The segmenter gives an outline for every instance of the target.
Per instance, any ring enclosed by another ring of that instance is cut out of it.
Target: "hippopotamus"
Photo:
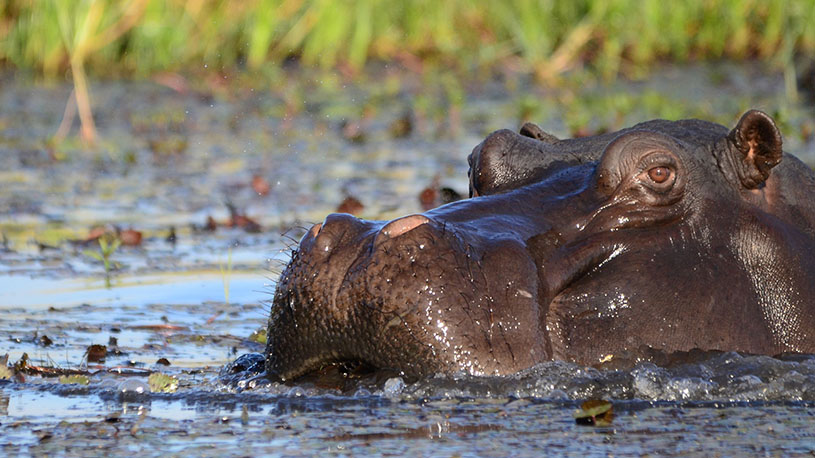
[[[389,221],[368,221],[345,214],[331,214],[306,232],[277,283],[268,323],[266,370],[273,379],[289,381],[333,364],[356,363],[414,378],[436,374],[507,375],[553,359],[589,366],[647,351],[688,352],[697,349],[773,355],[788,352],[815,353],[815,175],[804,163],[782,150],[782,137],[773,119],[762,111],[750,110],[731,128],[701,120],[652,120],[618,131],[590,137],[561,140],[530,123],[517,132],[502,129],[489,135],[469,156],[470,198]]]

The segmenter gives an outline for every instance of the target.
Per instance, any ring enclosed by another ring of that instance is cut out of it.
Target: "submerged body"
[[[580,139],[559,140],[529,124],[519,134],[504,130],[491,134],[470,156],[471,198],[388,222],[361,220],[345,214],[332,214],[305,235],[278,283],[268,323],[267,373],[285,381],[333,363],[356,362],[417,377],[435,373],[508,374],[554,358],[590,365],[647,351],[728,350],[764,354],[815,351],[815,175],[797,159],[781,151],[781,135],[766,114],[750,110],[732,130],[703,120],[651,121],[618,132]]]

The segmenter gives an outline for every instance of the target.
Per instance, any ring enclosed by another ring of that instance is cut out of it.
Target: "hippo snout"
[[[415,214],[402,217],[387,222],[362,220],[349,214],[335,213],[327,216],[324,222],[313,225],[302,238],[297,252],[311,256],[327,258],[334,254],[337,248],[356,243],[366,243],[366,239],[373,234],[372,249],[376,250],[384,244],[404,235],[415,229],[426,225],[435,226],[430,218],[421,214]]]
[[[425,215],[415,214],[388,221],[366,221],[347,214],[329,214],[323,222],[311,227],[303,237],[288,266],[281,275],[273,302],[269,327],[267,369],[270,374],[284,380],[294,378],[329,364],[350,362],[361,363],[382,369],[415,365],[415,371],[434,366],[430,348],[422,347],[409,333],[419,325],[413,322],[418,315],[419,304],[409,297],[421,288],[411,285],[422,269],[433,265],[440,252],[452,250],[441,227]],[[409,358],[399,361],[399,354],[412,347]],[[431,245],[439,248],[431,253]]]
[[[464,228],[454,228],[432,214],[413,214],[389,221],[365,221],[346,214],[330,214],[324,222],[309,228],[279,280],[269,320],[267,352],[267,372],[275,378],[289,380],[332,364],[359,363],[378,369],[415,377],[441,372],[465,371],[471,373],[494,374],[507,367],[518,369],[530,365],[529,358],[542,359],[545,355],[542,338],[530,344],[536,350],[526,355],[509,342],[519,341],[515,334],[529,334],[528,324],[537,322],[537,277],[533,261],[527,257],[522,244]],[[468,333],[450,332],[463,325],[473,330]]]

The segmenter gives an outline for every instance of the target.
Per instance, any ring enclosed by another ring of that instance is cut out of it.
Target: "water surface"
[[[189,454],[217,456],[241,454],[310,455],[326,452],[351,455],[539,456],[543,453],[594,455],[798,455],[815,453],[815,359],[808,357],[757,357],[727,353],[696,356],[666,367],[644,362],[627,368],[598,370],[560,362],[547,363],[509,378],[438,377],[410,384],[399,378],[336,387],[275,384],[243,374],[219,378],[220,368],[241,354],[263,351],[253,334],[264,327],[271,290],[295,240],[350,195],[363,202],[362,217],[383,219],[420,211],[419,192],[434,183],[467,194],[466,155],[488,132],[531,118],[553,134],[567,138],[573,129],[616,129],[651,118],[700,117],[730,125],[749,107],[763,108],[779,119],[786,150],[814,163],[813,108],[786,99],[783,77],[768,67],[719,64],[686,68],[665,67],[645,81],[541,89],[524,80],[468,82],[466,103],[450,103],[435,83],[397,74],[331,91],[307,75],[292,75],[306,95],[302,108],[291,112],[277,89],[194,90],[181,94],[154,83],[98,82],[92,87],[101,140],[94,148],[73,139],[55,147],[47,142],[59,124],[70,89],[66,84],[35,85],[7,76],[0,87],[0,231],[6,240],[0,252],[0,352],[42,368],[75,369],[88,375],[88,386],[61,384],[56,377],[28,374],[13,381],[0,381],[0,448],[7,455]],[[100,247],[83,241],[97,225],[143,233],[141,245],[116,249],[110,273],[85,251]],[[612,399],[616,416],[609,427],[577,426],[572,415],[583,399]],[[151,393],[146,376],[155,371],[178,378],[175,393]],[[230,218],[227,202],[261,226],[257,232],[223,226]],[[87,361],[90,345],[106,345],[105,361]],[[408,113],[412,132],[395,136],[393,125]],[[359,121],[365,137],[350,137],[344,127]],[[250,183],[259,176],[269,185],[269,194],[258,193]],[[212,232],[206,228],[208,216],[221,225]]]

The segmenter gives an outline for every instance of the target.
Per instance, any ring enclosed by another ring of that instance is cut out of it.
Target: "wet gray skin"
[[[267,372],[274,378],[288,381],[332,363],[355,362],[417,378],[435,373],[509,374],[553,358],[588,365],[649,351],[734,350],[748,353],[815,352],[815,176],[797,158],[782,152],[782,139],[772,119],[760,111],[749,111],[732,130],[703,120],[649,121],[621,131],[588,138],[559,140],[529,124],[520,135],[506,130],[493,133],[469,156],[472,198],[388,222],[363,220],[344,214],[333,214],[307,232],[279,280],[268,325]]]

